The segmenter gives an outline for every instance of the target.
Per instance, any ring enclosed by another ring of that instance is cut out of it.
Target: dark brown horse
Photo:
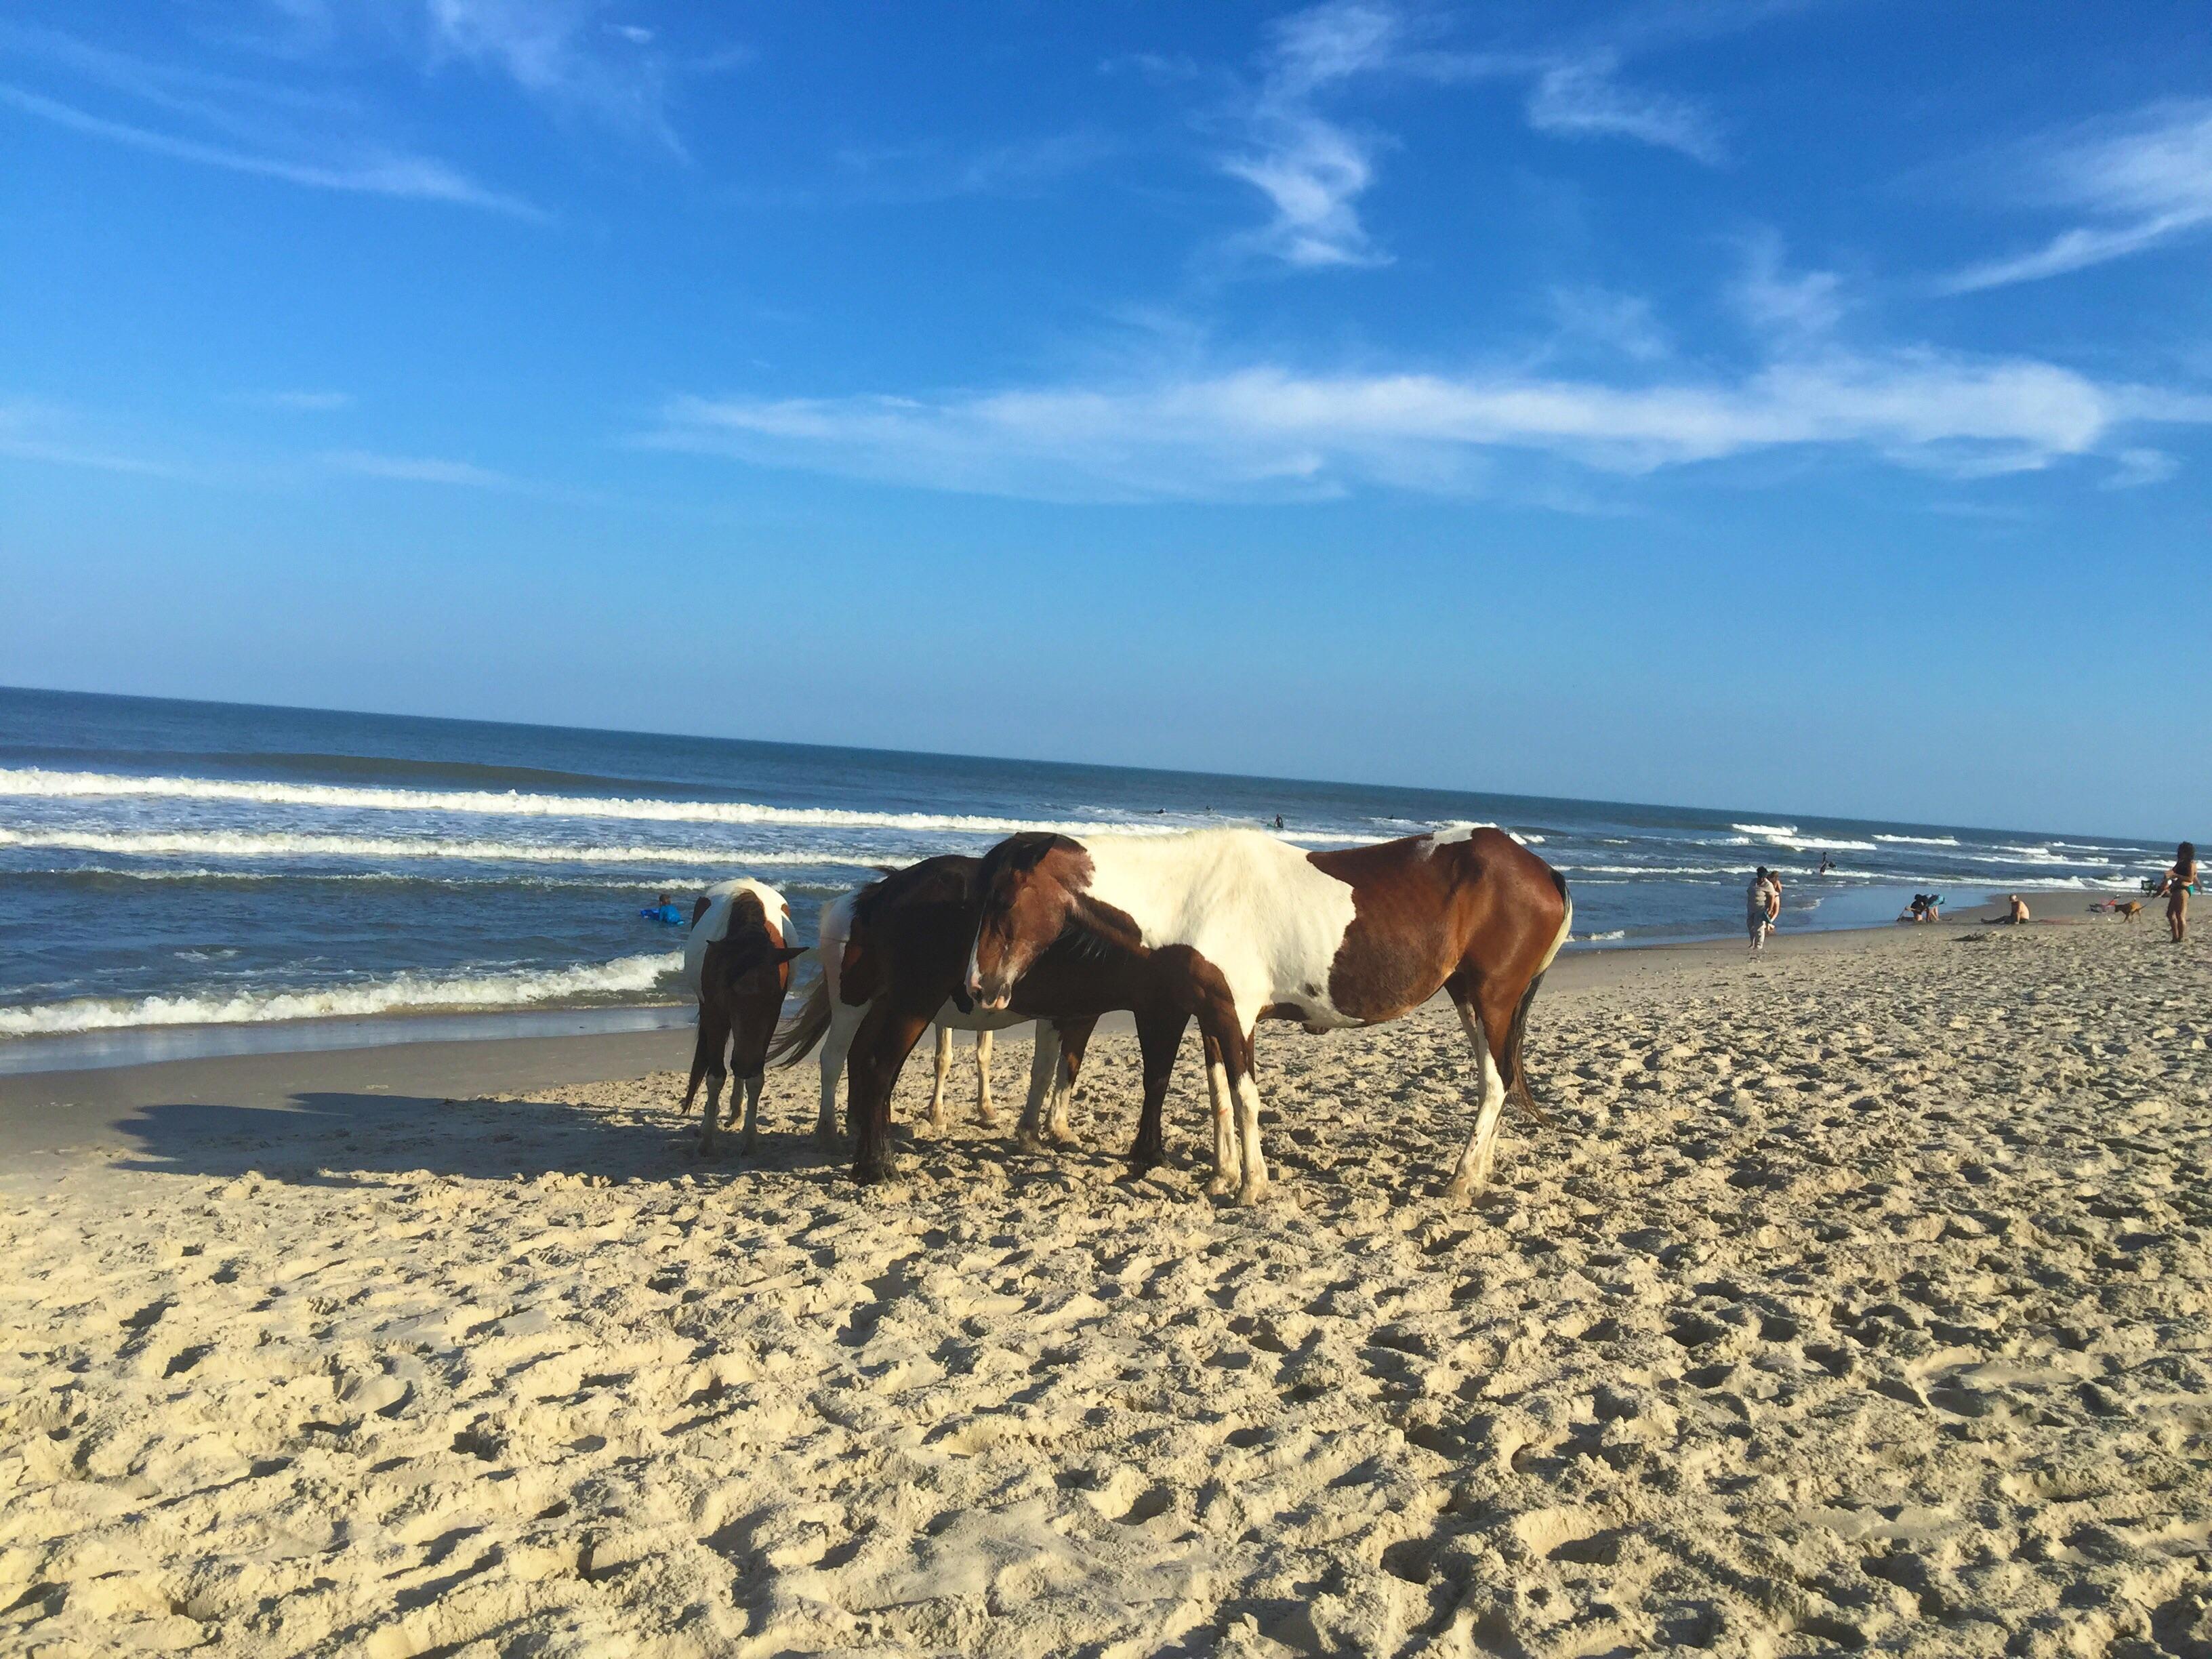
[[[1073,839],[1043,833],[1013,836],[984,856],[981,910],[964,977],[966,991],[984,1008],[1005,1006],[1042,963],[1075,936],[1161,963],[1171,997],[1201,1023],[1218,1122],[1234,1101],[1241,1157],[1240,1200],[1255,1201],[1267,1189],[1252,1070],[1254,1029],[1262,1017],[1294,1018],[1316,1032],[1395,1019],[1443,989],[1451,997],[1475,1049],[1482,1086],[1474,1128],[1447,1191],[1462,1200],[1488,1179],[1508,1082],[1527,1097],[1521,1050],[1528,1010],[1541,977],[1570,933],[1572,912],[1564,880],[1546,863],[1498,830],[1471,827],[1339,851],[1308,853],[1255,830]]]
[[[755,1151],[766,1054],[789,981],[791,961],[805,951],[786,945],[790,922],[787,903],[778,891],[756,881],[740,879],[718,884],[697,902],[686,950],[685,976],[696,990],[699,1004],[698,1034],[683,1108],[688,1110],[703,1078],[707,1085],[698,1146],[702,1157],[715,1152],[718,1100],[727,1073],[735,1071],[729,1114],[734,1118],[741,1091],[746,1100],[743,1146],[747,1154]]]
[[[896,1079],[909,1051],[948,1000],[968,1006],[960,981],[978,919],[975,859],[945,857],[926,860],[863,890],[854,900],[851,933],[841,963],[838,995],[848,1003],[868,1006],[848,1055],[848,1110],[856,1134],[855,1178],[867,1183],[889,1175],[889,1109]],[[1166,994],[1157,968],[1141,955],[1073,937],[1065,947],[1044,951],[1018,993],[999,1006],[1014,1015],[1057,1025],[1063,1068],[1054,1082],[1059,1091],[1072,1086],[1097,1018],[1117,1009],[1134,1012],[1144,1059],[1146,1116],[1132,1159],[1142,1170],[1161,1160],[1160,1109],[1188,1015]],[[1029,1118],[1032,1130],[1039,1101],[1033,1089]]]

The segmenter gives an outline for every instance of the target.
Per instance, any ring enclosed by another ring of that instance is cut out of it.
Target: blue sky
[[[100,7],[30,1],[0,21],[0,682],[2024,827],[2212,834],[2212,778],[2196,750],[2212,677],[2203,640],[2212,525],[2212,16],[2185,7],[1860,3],[754,8],[556,0],[289,0]]]

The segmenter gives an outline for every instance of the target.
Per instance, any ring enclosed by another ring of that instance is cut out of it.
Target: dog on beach
[[[2137,920],[2143,912],[2144,907],[2140,902],[2130,901],[2124,902],[2118,902],[2112,906],[2113,912],[2130,923]]]

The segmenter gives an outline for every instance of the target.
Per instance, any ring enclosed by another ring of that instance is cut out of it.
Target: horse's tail
[[[780,1023],[765,1055],[766,1066],[784,1070],[799,1064],[814,1048],[830,1026],[832,1012],[827,977],[817,979],[806,1000],[797,1014]]]
[[[1545,976],[1571,931],[1573,906],[1565,878],[1553,869],[1550,872],[1564,904],[1565,913],[1554,940],[1521,998],[1510,1026],[1504,1060],[1510,1094],[1526,1109],[1540,1119],[1543,1118],[1528,1080],[1523,1054],[1525,1032],[1529,1012]]]

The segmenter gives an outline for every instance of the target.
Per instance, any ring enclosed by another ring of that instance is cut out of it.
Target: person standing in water
[[[2172,941],[2178,944],[2185,941],[2188,900],[2199,878],[2196,850],[2192,842],[2180,842],[2173,866],[2166,872],[2164,889],[2167,900],[2166,916]]]

